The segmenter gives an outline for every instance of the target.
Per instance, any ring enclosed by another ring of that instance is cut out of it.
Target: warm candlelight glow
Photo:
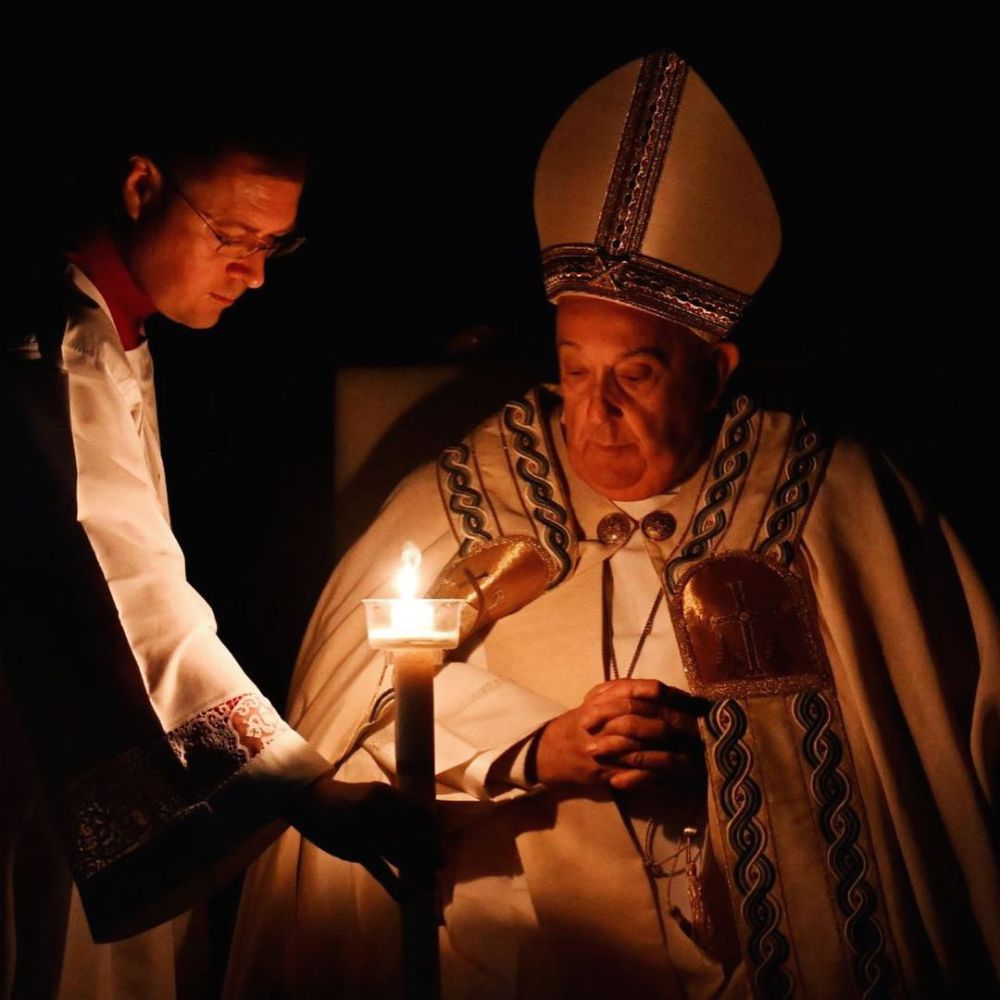
[[[434,630],[434,607],[428,601],[417,599],[419,583],[419,569],[421,561],[421,552],[413,543],[407,542],[403,548],[401,556],[401,565],[394,578],[394,583],[399,598],[390,605],[390,629],[394,634],[411,638],[430,637]]]
[[[368,639],[373,648],[431,647],[439,649],[453,648],[458,644],[461,602],[453,600],[436,600],[419,598],[421,552],[417,546],[410,542],[404,546],[401,556],[401,564],[393,579],[394,588],[399,596],[394,599],[371,599],[364,602],[368,612]]]
[[[411,542],[407,542],[403,548],[401,556],[401,566],[396,575],[394,581],[398,597],[403,600],[411,600],[416,598],[419,584],[419,569],[422,557],[419,548]]]

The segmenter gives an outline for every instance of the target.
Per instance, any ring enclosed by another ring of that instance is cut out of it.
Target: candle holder
[[[432,810],[436,799],[433,680],[436,671],[442,663],[444,651],[458,646],[463,600],[442,600],[408,598],[364,599],[369,645],[385,651],[387,665],[392,668],[395,693],[395,746],[397,785],[402,792]],[[405,996],[415,998],[433,998],[441,995],[438,942],[439,904],[435,888],[412,891],[402,903],[403,961]]]
[[[456,599],[421,599],[404,597],[367,599],[362,601],[365,608],[369,644],[375,649],[424,648],[451,649],[458,645],[462,609],[467,602]]]

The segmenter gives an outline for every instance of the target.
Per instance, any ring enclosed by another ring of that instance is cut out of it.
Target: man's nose
[[[592,420],[604,422],[621,416],[622,411],[617,402],[614,380],[611,375],[606,375],[593,381],[590,394],[589,405]]]
[[[238,275],[249,288],[257,289],[263,285],[265,278],[265,269],[266,255],[262,252],[258,252],[247,257],[232,260],[229,265],[230,272]]]

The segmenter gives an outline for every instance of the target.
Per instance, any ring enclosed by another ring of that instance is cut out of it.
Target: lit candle
[[[409,542],[403,549],[400,568],[393,580],[398,599],[377,599],[364,602],[368,610],[368,640],[372,648],[394,650],[422,647],[440,650],[455,647],[458,643],[461,601],[418,599],[420,551]]]
[[[418,599],[420,550],[408,543],[402,553],[402,564],[394,580],[398,598],[365,600],[369,645],[386,651],[387,662],[392,666],[395,695],[395,740],[397,785],[402,791],[433,809],[435,798],[434,723],[433,678],[443,659],[443,651],[458,645],[462,600]],[[437,943],[438,905],[435,891],[416,893],[404,902],[402,915],[404,971],[408,997],[435,997],[440,992]]]

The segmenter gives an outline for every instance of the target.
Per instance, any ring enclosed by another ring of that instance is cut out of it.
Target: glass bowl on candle
[[[376,598],[363,600],[366,614],[368,641],[373,649],[387,649],[411,647],[450,649],[459,645],[461,612],[466,602],[458,599]]]

